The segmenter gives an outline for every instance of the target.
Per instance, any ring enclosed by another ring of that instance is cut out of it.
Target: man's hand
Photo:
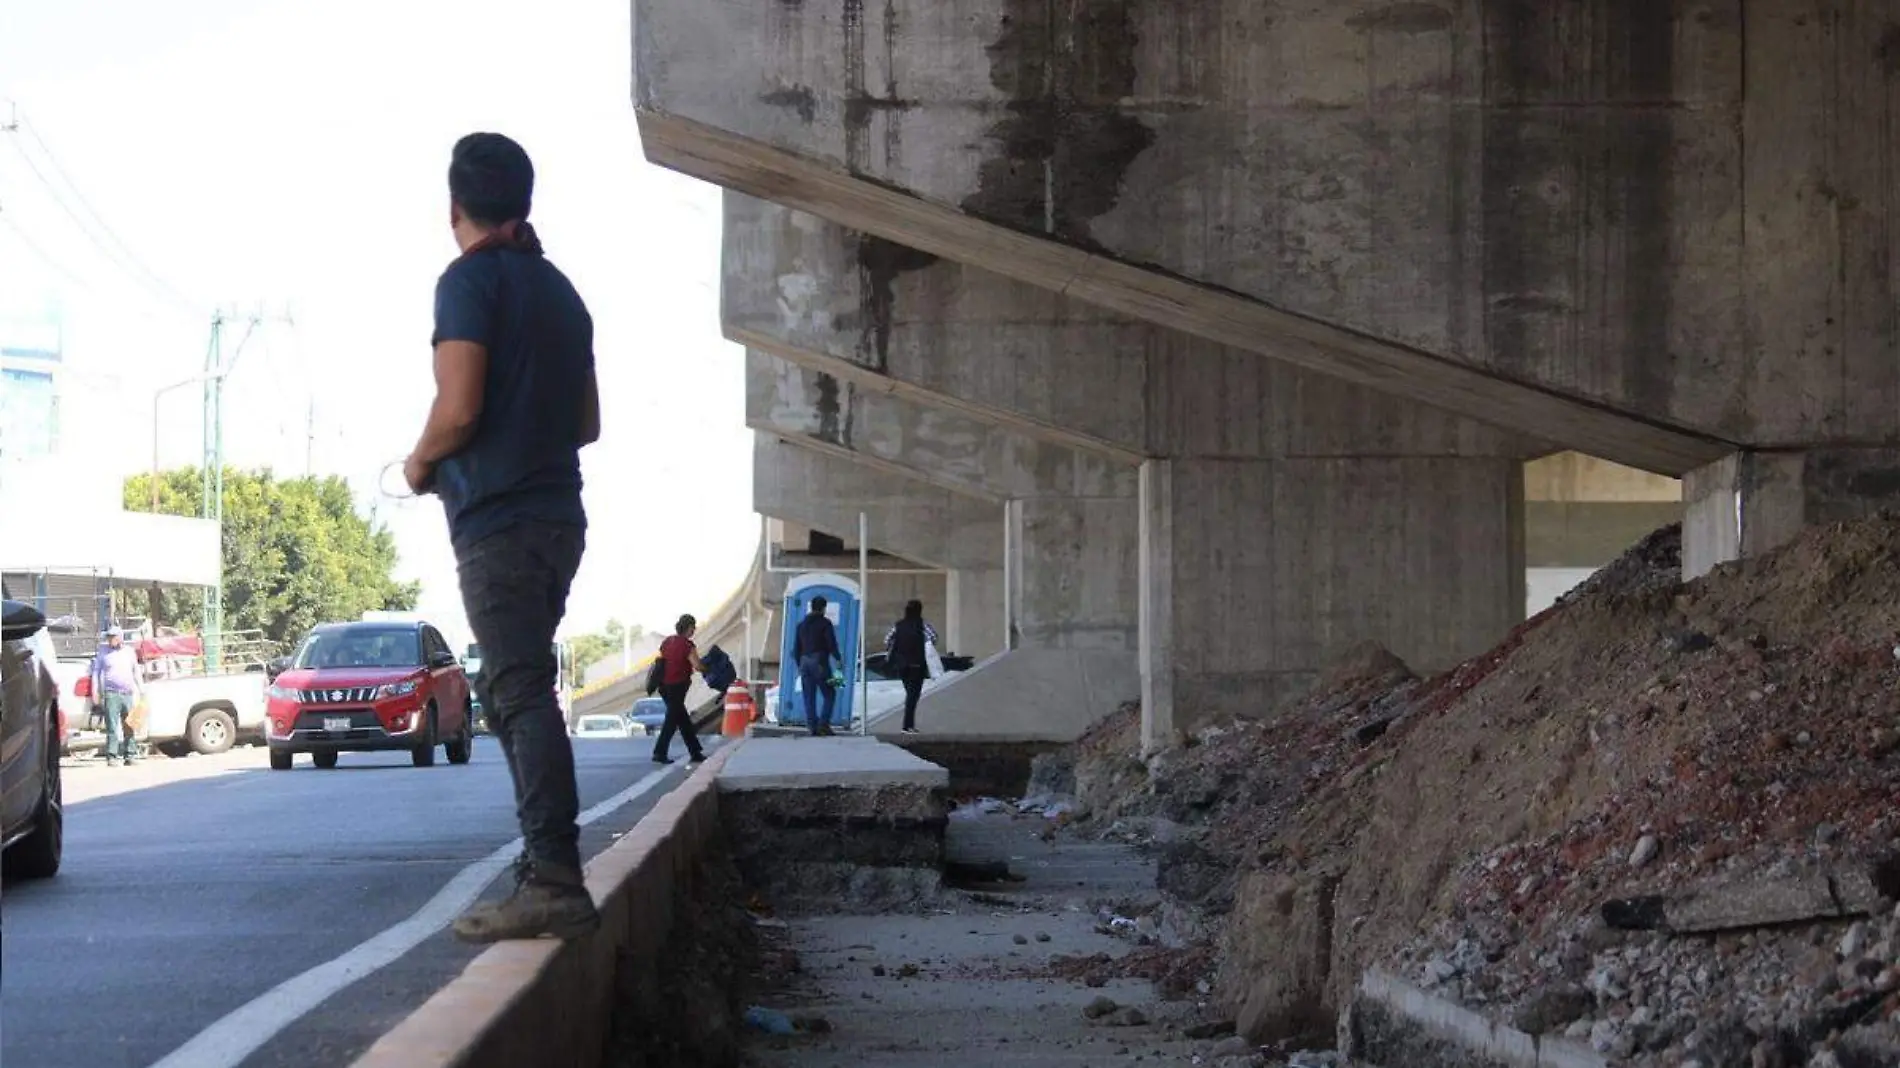
[[[404,461],[403,473],[405,481],[411,490],[419,496],[431,492],[434,475],[434,465],[423,461],[413,455]]]

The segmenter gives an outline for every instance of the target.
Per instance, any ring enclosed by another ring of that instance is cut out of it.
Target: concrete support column
[[[1257,713],[1309,686],[1330,660],[1361,641],[1378,641],[1420,671],[1443,669],[1483,650],[1521,619],[1524,602],[1523,485],[1519,464],[1508,458],[1380,457],[1305,459],[1183,459],[1149,462],[1142,467],[1140,605],[1146,746],[1157,747],[1210,718]]]
[[[946,650],[980,657],[991,655],[1004,649],[1007,641],[1007,623],[1002,568],[983,569],[965,568],[948,573],[943,608],[943,637],[947,645]]]
[[[1863,517],[1885,509],[1900,508],[1900,448],[1823,448],[1797,451],[1742,451],[1690,472],[1683,481],[1685,504],[1683,566],[1685,580],[1701,577],[1720,563],[1768,552],[1789,542],[1806,527]]]

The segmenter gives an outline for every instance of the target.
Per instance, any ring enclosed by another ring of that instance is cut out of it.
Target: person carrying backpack
[[[893,625],[887,633],[885,641],[888,668],[900,677],[905,693],[903,733],[918,734],[915,718],[924,683],[931,677],[927,649],[939,641],[934,629],[923,617],[923,606],[920,600],[907,601],[903,617]]]
[[[665,639],[658,653],[661,674],[659,692],[665,703],[666,715],[652,755],[653,763],[669,764],[673,762],[667,753],[676,730],[682,738],[692,763],[702,763],[706,758],[685,703],[694,672],[705,672],[692,638],[696,631],[696,618],[686,613],[676,622],[676,634]]]

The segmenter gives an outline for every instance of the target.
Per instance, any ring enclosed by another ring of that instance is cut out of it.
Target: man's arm
[[[590,360],[586,381],[583,390],[578,428],[580,445],[585,447],[598,441],[601,431],[601,417],[599,392],[596,372]]]
[[[794,629],[794,643],[792,653],[792,659],[795,666],[802,659],[805,631],[805,627],[802,621]]]
[[[473,437],[483,409],[483,390],[488,355],[485,346],[469,341],[444,341],[436,344],[433,363],[436,392],[425,427],[411,455],[411,460],[432,468],[467,445]]]
[[[453,269],[438,282],[435,304],[435,329],[433,337],[433,369],[436,391],[424,429],[404,467],[405,477],[413,491],[427,493],[437,464],[463,449],[474,437],[483,409],[483,393],[493,329],[492,299],[479,274]]]

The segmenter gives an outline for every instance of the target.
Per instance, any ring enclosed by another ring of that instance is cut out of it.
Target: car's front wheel
[[[59,871],[63,853],[63,796],[58,747],[52,734],[57,728],[49,725],[46,765],[40,798],[33,816],[33,831],[6,851],[0,865],[8,877],[27,879],[51,878]]]
[[[270,766],[272,770],[292,770],[294,755],[288,751],[271,751],[270,756]]]
[[[464,726],[459,735],[445,744],[445,753],[450,764],[455,765],[466,765],[472,757],[474,731],[472,713],[465,713]]]
[[[437,744],[437,710],[432,704],[428,710],[424,741],[412,750],[412,764],[419,768],[433,766],[435,762],[435,748]]]

